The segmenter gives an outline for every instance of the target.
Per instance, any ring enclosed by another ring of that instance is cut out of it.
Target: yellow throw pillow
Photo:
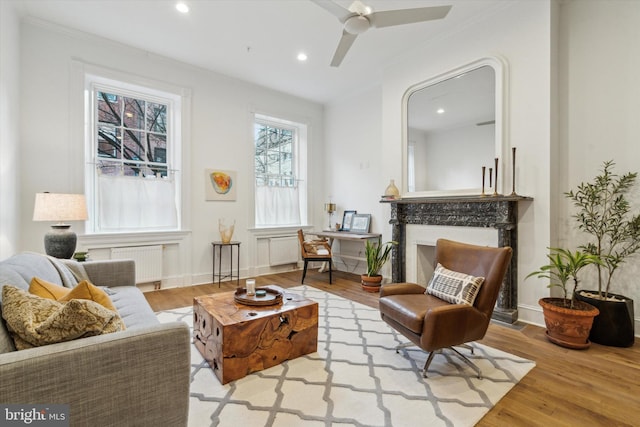
[[[86,280],[83,280],[66,294],[63,298],[56,299],[60,302],[65,302],[74,299],[84,299],[93,301],[98,303],[110,310],[117,312],[117,311],[111,300],[104,290],[97,287]]]
[[[84,280],[71,289],[48,282],[34,276],[30,284],[29,292],[33,294],[44,298],[51,299],[61,302],[66,302],[75,299],[84,299],[93,301],[98,303],[110,310],[118,312],[106,292],[92,284],[86,280]]]
[[[93,301],[78,299],[63,303],[37,296],[10,285],[5,285],[2,289],[2,315],[18,350],[97,335],[110,333],[124,330],[124,323],[118,314]]]
[[[64,287],[44,280],[34,276],[30,283],[29,290],[30,293],[44,298],[56,300],[66,295],[69,291],[69,289]]]

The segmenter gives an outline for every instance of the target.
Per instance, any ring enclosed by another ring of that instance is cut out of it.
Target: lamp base
[[[57,258],[66,259],[70,259],[73,255],[75,251],[77,240],[76,233],[70,230],[70,225],[64,224],[51,225],[52,230],[45,234],[44,241],[45,251],[47,255]]]

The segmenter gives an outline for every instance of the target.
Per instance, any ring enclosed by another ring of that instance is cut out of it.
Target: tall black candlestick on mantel
[[[485,177],[486,167],[484,166],[482,166],[482,191],[481,195],[483,196],[487,195],[485,193]]]
[[[516,147],[512,147],[512,191],[511,196],[517,196],[515,189],[515,185],[516,167]]]
[[[498,195],[497,191],[498,183],[498,158],[495,158],[495,174],[494,191],[493,196],[497,196]]]

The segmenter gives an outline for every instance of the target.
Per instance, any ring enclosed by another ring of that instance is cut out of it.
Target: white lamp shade
[[[33,217],[33,221],[54,221],[58,222],[69,221],[76,221],[87,220],[88,218],[85,195],[81,194],[42,193],[37,193],[35,197],[35,201]]]

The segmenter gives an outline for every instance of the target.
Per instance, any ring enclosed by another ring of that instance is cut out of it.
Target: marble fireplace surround
[[[513,256],[494,309],[493,318],[508,323],[514,323],[518,319],[517,304],[517,241],[518,203],[522,201],[532,201],[530,197],[516,196],[499,196],[462,196],[430,198],[415,198],[385,201],[391,205],[392,240],[399,242],[392,252],[392,282],[406,282],[407,272],[407,225],[421,225],[455,227],[468,227],[491,228],[497,230],[497,247],[510,246],[513,250]]]

